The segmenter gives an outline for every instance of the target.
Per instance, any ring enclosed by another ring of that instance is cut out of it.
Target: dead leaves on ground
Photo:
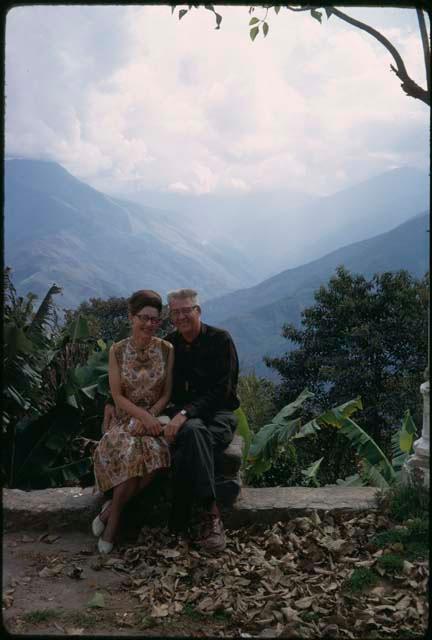
[[[100,561],[100,566],[125,574],[124,587],[142,604],[142,614],[157,620],[193,611],[203,615],[223,614],[255,637],[295,637],[301,629],[302,637],[322,637],[361,638],[378,631],[383,636],[395,634],[395,621],[399,629],[422,632],[427,616],[426,608],[427,562],[405,563],[401,575],[383,575],[383,585],[360,594],[353,594],[347,590],[346,583],[354,568],[361,566],[374,568],[383,550],[371,554],[370,539],[387,523],[373,513],[346,519],[341,516],[327,514],[321,518],[315,511],[312,516],[298,518],[266,528],[255,526],[229,532],[227,536],[227,549],[217,557],[207,557],[183,544],[172,550],[167,530],[144,528],[136,546],[125,549],[115,556]]]

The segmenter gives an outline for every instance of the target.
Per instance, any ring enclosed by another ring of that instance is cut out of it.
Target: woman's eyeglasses
[[[152,325],[156,325],[160,323],[161,322],[160,318],[149,316],[146,314],[136,314],[135,317],[142,323],[146,323],[150,322]]]

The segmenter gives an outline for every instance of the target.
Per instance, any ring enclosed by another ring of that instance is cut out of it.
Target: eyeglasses
[[[146,314],[136,314],[135,317],[142,323],[146,323],[150,322],[152,325],[156,325],[160,323],[161,320],[157,317],[149,316]]]
[[[193,305],[195,306],[181,308],[176,310],[171,310],[169,314],[171,319],[172,318],[174,319],[180,317],[180,315],[189,316],[192,314],[193,310],[197,308],[199,306],[197,305]]]

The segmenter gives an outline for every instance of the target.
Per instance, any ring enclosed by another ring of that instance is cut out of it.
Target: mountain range
[[[400,167],[354,184],[325,197],[312,196],[302,192],[283,189],[237,193],[228,195],[177,193],[145,190],[132,192],[124,196],[142,203],[164,209],[172,209],[182,216],[186,226],[191,229],[205,242],[216,243],[220,246],[233,246],[244,255],[252,259],[255,269],[255,284],[288,268],[293,268],[316,259],[347,244],[366,239],[387,231],[429,207],[429,178],[424,172],[412,167]]]
[[[299,267],[286,270],[254,286],[206,302],[203,306],[203,316],[207,322],[230,330],[238,349],[242,371],[254,370],[259,375],[271,375],[262,360],[264,355],[277,356],[287,351],[289,343],[280,335],[283,323],[292,323],[299,326],[302,310],[313,304],[315,291],[329,280],[339,265],[344,265],[349,271],[370,277],[375,273],[405,269],[417,277],[422,277],[428,269],[429,259],[428,212],[416,216],[392,230],[369,239],[348,245]]]
[[[287,343],[281,336],[282,325],[287,322],[299,323],[302,310],[313,303],[315,290],[333,275],[337,266],[342,264],[351,271],[369,276],[376,272],[406,269],[416,276],[423,276],[428,264],[427,215],[415,213],[427,209],[428,186],[423,173],[409,168],[393,170],[325,198],[313,198],[305,194],[280,191],[240,196],[231,200],[227,196],[175,199],[174,195],[153,194],[149,206],[100,192],[76,178],[55,162],[8,157],[5,162],[5,264],[11,267],[14,284],[21,295],[31,291],[41,298],[53,282],[63,287],[63,296],[57,303],[63,308],[73,308],[92,297],[127,296],[138,288],[155,288],[165,297],[168,290],[183,287],[193,287],[200,291],[205,321],[228,329],[236,340],[243,372],[252,368],[262,375],[270,375],[262,360],[264,355],[278,355],[287,350]],[[271,278],[262,275],[283,262],[283,266]]]
[[[7,158],[5,162],[5,263],[13,268],[13,280],[19,293],[30,291],[42,297],[53,282],[64,288],[60,304],[66,308],[75,307],[82,301],[91,297],[127,296],[136,289],[145,288],[156,289],[165,295],[168,290],[187,286],[196,287],[201,291],[204,299],[251,284],[254,280],[253,269],[243,255],[228,246],[223,251],[210,243],[205,244],[174,214],[105,195],[77,179],[55,162],[24,159]]]

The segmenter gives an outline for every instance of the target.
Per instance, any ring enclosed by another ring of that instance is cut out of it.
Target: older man
[[[238,358],[235,346],[228,332],[202,323],[197,291],[190,289],[181,289],[168,293],[168,301],[171,320],[177,330],[164,338],[173,344],[175,353],[171,419],[163,434],[172,444],[173,503],[170,521],[170,527],[173,532],[187,534],[190,526],[191,509],[194,502],[201,506],[201,523],[199,535],[195,542],[204,550],[216,552],[225,549],[225,536],[219,510],[216,503],[215,476],[222,474],[222,453],[232,440],[237,422],[234,410],[240,405],[236,392],[238,376]]]

